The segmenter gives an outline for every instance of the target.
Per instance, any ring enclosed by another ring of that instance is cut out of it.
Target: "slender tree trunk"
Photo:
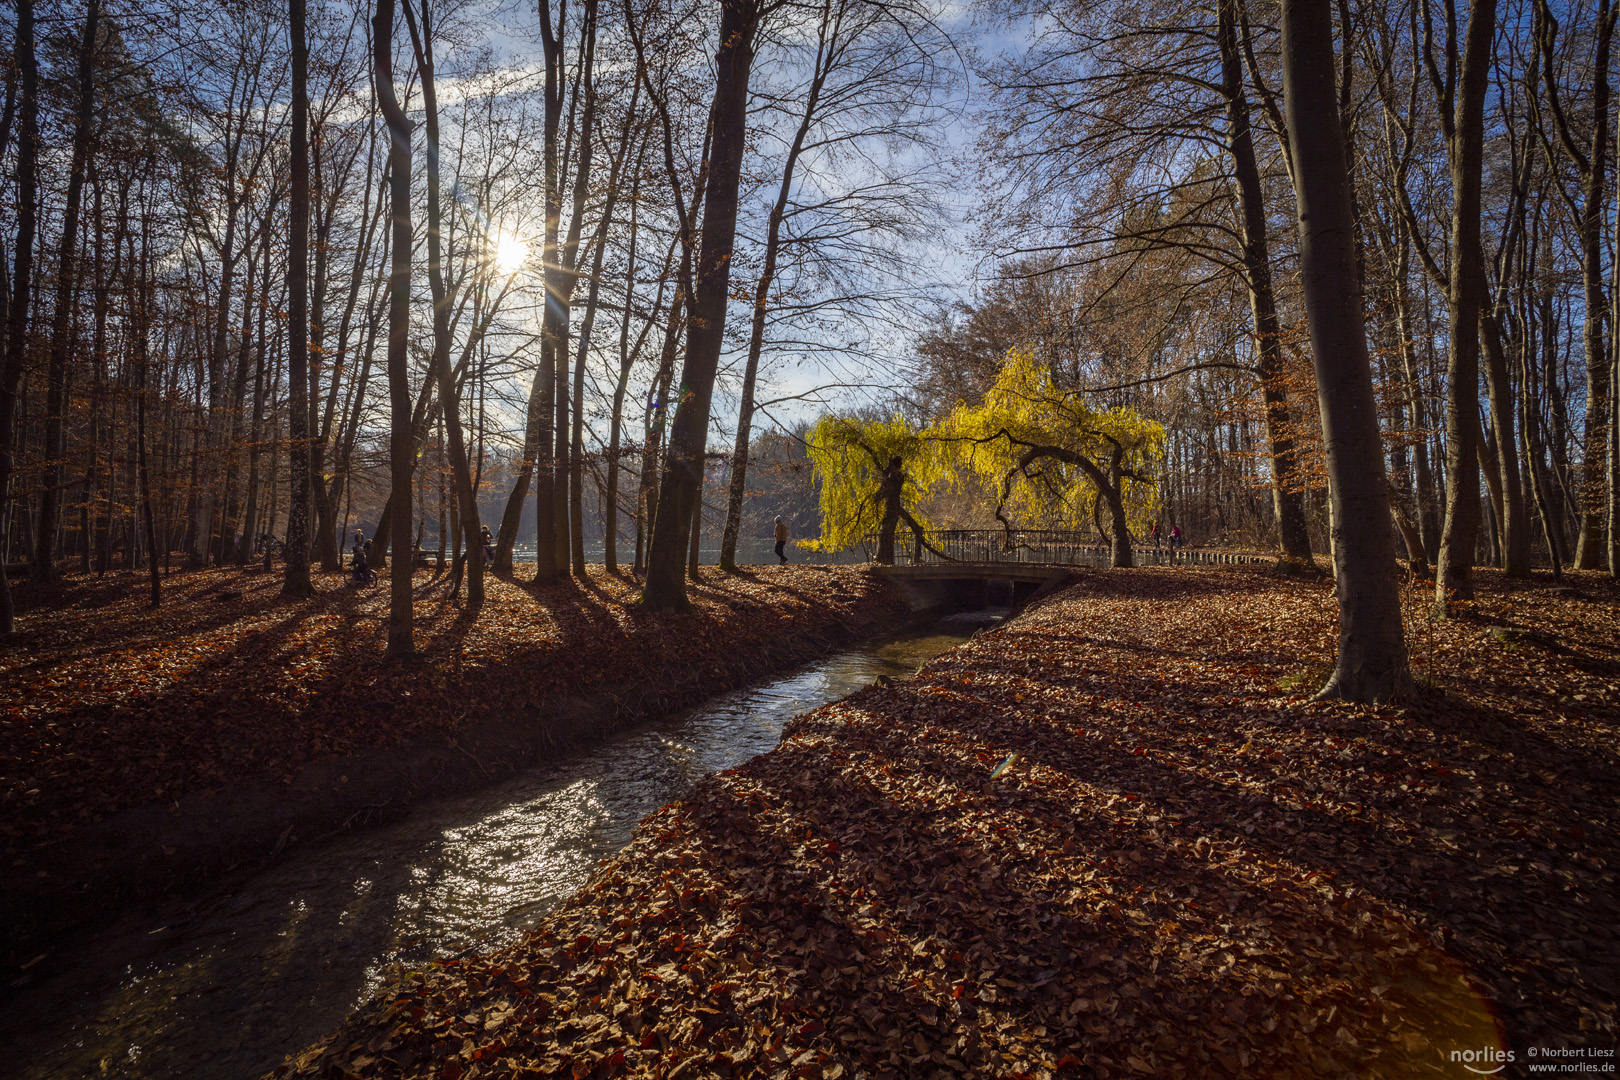
[[[111,406],[107,373],[107,331],[111,282],[117,273],[117,255],[121,250],[122,236],[116,234],[113,241],[114,266],[108,267],[104,238],[107,230],[103,209],[102,185],[92,163],[91,180],[93,191],[92,229],[94,236],[93,326],[91,356],[93,379],[89,456],[84,478],[84,496],[81,506],[81,570],[87,574],[91,569],[91,549],[96,549],[98,570],[105,573],[105,538],[108,526],[98,486],[103,430],[107,430],[107,464],[109,477],[113,467],[113,448],[110,416]]]
[[[1480,474],[1485,484],[1487,498],[1482,506],[1483,544],[1486,562],[1499,566],[1502,560],[1499,541],[1499,526],[1503,513],[1504,489],[1498,456],[1494,428],[1482,422],[1482,431],[1476,438],[1476,445],[1479,457]]]
[[[310,444],[308,285],[309,213],[310,209],[307,81],[308,59],[305,0],[289,0],[292,61],[292,147],[288,271],[288,347],[289,411],[288,455],[290,476],[283,595],[301,598],[313,594],[309,568]]]
[[[1329,477],[1333,523],[1333,554],[1340,612],[1339,648],[1334,673],[1319,695],[1359,701],[1387,701],[1410,693],[1411,683],[1403,632],[1386,475],[1362,309],[1343,130],[1337,120],[1331,7],[1328,0],[1282,0],[1282,61],[1287,124],[1297,198],[1303,291],[1309,323]]]
[[[1228,125],[1227,144],[1237,182],[1243,235],[1243,260],[1253,322],[1257,373],[1265,409],[1265,420],[1270,456],[1273,502],[1284,557],[1309,566],[1315,566],[1304,514],[1302,487],[1297,477],[1291,412],[1286,393],[1281,335],[1272,282],[1264,196],[1254,150],[1249,106],[1244,90],[1242,58],[1238,46],[1236,0],[1220,0],[1218,31]]]
[[[411,495],[415,442],[407,354],[409,327],[411,230],[410,213],[411,155],[411,124],[397,102],[393,80],[393,0],[378,0],[373,25],[373,41],[376,91],[389,132],[390,201],[392,230],[387,368],[391,410],[390,455],[391,493],[389,502],[390,528],[396,546],[390,573],[390,607],[387,654],[394,657],[414,656],[412,596],[412,558],[401,549],[409,536],[412,516]]]
[[[147,411],[148,407],[148,345],[152,298],[150,255],[150,215],[143,215],[141,257],[137,261],[133,234],[129,238],[129,259],[126,274],[126,290],[130,307],[131,339],[136,382],[136,422],[137,480],[149,579],[149,605],[155,609],[161,603],[161,576],[152,480],[149,460]]]
[[[257,535],[258,520],[260,443],[262,436],[262,419],[266,390],[267,333],[268,293],[270,278],[270,253],[267,248],[265,252],[261,297],[258,312],[258,324],[255,344],[254,381],[248,439],[248,470],[243,527],[236,557],[238,564],[246,566],[252,556]]]
[[[445,282],[442,224],[439,124],[433,61],[431,11],[427,0],[423,0],[420,29],[406,7],[406,15],[415,48],[422,83],[428,144],[427,155],[428,242],[430,287],[433,299],[434,343],[431,359],[439,387],[440,418],[444,431],[462,519],[462,531],[469,539],[468,606],[477,609],[484,601],[484,545],[477,541],[482,529],[461,423],[461,402],[450,364],[452,337],[449,308],[451,303]],[[387,102],[392,93],[391,82],[385,95],[384,109],[397,144],[405,120],[397,105]],[[393,354],[394,311],[390,312],[390,387],[393,392]],[[396,201],[395,244],[400,242],[399,207]],[[396,556],[396,562],[412,563],[414,558]],[[396,465],[395,498],[400,491]],[[396,584],[401,574],[396,565],[393,576]],[[404,236],[409,243],[408,219]],[[409,165],[407,140],[406,173]],[[405,532],[395,532],[403,539]],[[408,301],[408,279],[405,291]]]
[[[1608,562],[1611,577],[1620,581],[1620,257],[1611,260],[1610,313],[1610,328],[1609,341],[1611,353],[1608,466],[1607,480],[1608,496],[1607,516]],[[1620,162],[1620,126],[1616,128],[1615,161]],[[1616,252],[1620,252],[1620,215],[1616,216]]]
[[[640,184],[646,144],[643,140],[630,195],[630,213],[627,260],[625,274],[625,297],[622,312],[619,347],[620,367],[613,394],[607,455],[604,513],[604,565],[607,573],[617,573],[618,505],[621,471],[620,459],[623,423],[623,406],[634,356],[630,346],[629,327],[634,304],[639,232],[639,208]],[[636,350],[636,354],[659,308],[656,303],[653,314],[644,325]]]
[[[582,581],[586,574],[583,528],[583,389],[586,356],[588,351],[598,291],[597,282],[592,280],[586,311],[576,352],[572,384],[572,411],[568,465],[568,487],[570,572]]]
[[[637,548],[634,569],[639,574],[646,568],[645,548],[651,537],[659,498],[659,481],[657,465],[661,455],[664,434],[671,414],[670,389],[673,378],[673,368],[683,316],[684,289],[678,283],[666,324],[659,364],[649,391],[649,403],[645,418],[642,460],[638,488]]]
[[[526,499],[534,478],[541,447],[550,444],[542,441],[542,431],[550,397],[544,361],[545,344],[542,340],[542,359],[531,382],[528,400],[523,448],[516,469],[513,486],[507,500],[498,534],[493,568],[496,573],[510,574],[513,568],[512,559],[514,545]],[[548,300],[546,310],[551,307]]]
[[[64,432],[67,404],[67,385],[77,265],[77,250],[82,196],[94,124],[94,76],[100,9],[99,0],[89,0],[83,30],[77,70],[77,100],[70,175],[65,204],[47,378],[47,395],[44,433],[45,481],[41,495],[31,575],[35,581],[51,582],[59,576],[54,560],[60,532],[61,494],[66,482],[66,450]]]
[[[1492,417],[1492,432],[1500,486],[1498,502],[1501,546],[1501,567],[1509,578],[1527,578],[1530,574],[1530,530],[1514,431],[1515,409],[1501,325],[1496,315],[1488,310],[1482,312],[1479,335],[1485,359],[1487,391]]]
[[[631,102],[617,150],[611,161],[607,195],[593,240],[594,252],[584,318],[577,347],[573,378],[573,394],[568,476],[569,486],[571,572],[582,580],[586,572],[583,530],[583,387],[586,362],[597,311],[607,238],[619,195],[620,176],[633,130],[632,123],[641,88],[639,79],[633,89]],[[629,311],[626,307],[624,319],[628,325]]]
[[[1599,0],[1595,14],[1595,48],[1591,68],[1591,138],[1584,150],[1577,142],[1571,118],[1562,106],[1554,50],[1559,23],[1546,0],[1535,0],[1535,32],[1541,56],[1541,75],[1553,122],[1542,126],[1560,141],[1580,178],[1584,202],[1576,225],[1580,248],[1584,306],[1583,339],[1587,389],[1580,480],[1577,486],[1579,511],[1575,564],[1578,569],[1597,569],[1602,564],[1604,537],[1606,461],[1609,449],[1611,359],[1603,335],[1607,303],[1603,295],[1603,230],[1608,201],[1609,68],[1616,13],[1610,0]],[[1553,158],[1549,139],[1549,164],[1554,171],[1561,167]]]
[[[1485,280],[1480,236],[1484,106],[1495,26],[1495,0],[1479,0],[1471,6],[1457,86],[1457,99],[1447,133],[1453,196],[1451,228],[1451,261],[1448,304],[1450,340],[1446,419],[1447,457],[1446,515],[1436,575],[1436,609],[1444,613],[1449,600],[1472,600],[1474,593],[1472,569],[1480,522],[1478,439],[1479,322],[1483,309]]]
[[[693,503],[689,542],[688,546],[687,575],[692,580],[698,580],[701,563],[702,499],[700,486],[699,496]]]
[[[1555,579],[1561,580],[1562,552],[1550,503],[1544,471],[1544,440],[1542,435],[1535,378],[1536,366],[1533,360],[1535,337],[1525,316],[1529,310],[1529,303],[1522,303],[1521,311],[1513,315],[1511,342],[1518,377],[1517,384],[1518,428],[1522,461],[1529,496],[1535,506]]]
[[[829,53],[838,45],[830,8],[823,8],[814,76],[806,96],[799,124],[785,160],[776,200],[769,214],[763,266],[755,288],[748,356],[743,379],[719,566],[727,572],[736,570],[736,556],[746,484],[752,416],[755,410],[755,393],[759,363],[762,353],[769,302],[781,246],[780,235],[792,192],[796,167],[811,129],[818,118],[818,103],[828,72]]]
[[[11,478],[14,467],[12,453],[17,427],[18,396],[25,364],[31,309],[31,290],[36,225],[38,128],[38,78],[35,51],[33,0],[17,0],[13,59],[20,72],[19,135],[16,159],[17,219],[12,278],[6,299],[5,339],[3,343],[3,362],[0,366],[0,562],[9,557],[11,549]],[[14,631],[14,608],[8,577],[0,566],[0,634]]]
[[[1438,498],[1430,461],[1427,410],[1425,406],[1424,383],[1419,374],[1414,332],[1411,324],[1410,295],[1406,283],[1410,239],[1406,237],[1404,221],[1400,223],[1402,255],[1397,265],[1396,298],[1397,331],[1401,339],[1400,350],[1405,381],[1409,429],[1418,433],[1412,448],[1416,485],[1414,522],[1420,539],[1424,573],[1438,554],[1439,543]]]
[[[753,38],[760,14],[754,0],[722,0],[715,92],[710,115],[712,137],[702,230],[702,239],[687,330],[687,348],[681,383],[685,393],[677,408],[660,487],[659,508],[649,553],[647,584],[641,601],[652,610],[670,610],[688,606],[681,558],[685,551],[693,501],[700,497],[712,392],[722,344],[728,297],[743,154],[745,150],[749,76],[754,55]]]
[[[342,563],[336,519],[338,485],[329,474],[331,402],[335,397],[340,379],[339,369],[324,370],[329,356],[326,332],[326,302],[333,226],[336,208],[327,193],[325,158],[321,150],[324,141],[318,129],[313,148],[314,175],[322,209],[315,214],[314,260],[315,268],[310,294],[310,335],[309,396],[311,509],[315,516],[313,550],[318,554],[322,569],[331,572],[342,571]],[[318,415],[323,374],[331,386],[324,414]]]

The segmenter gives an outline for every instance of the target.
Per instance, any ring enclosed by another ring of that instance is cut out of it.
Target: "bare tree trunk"
[[[744,373],[733,454],[727,506],[719,563],[721,569],[734,572],[746,483],[752,415],[755,410],[755,392],[759,362],[762,353],[769,302],[781,247],[781,229],[793,190],[794,175],[807,138],[818,117],[818,103],[828,72],[829,52],[843,43],[837,41],[837,28],[830,24],[834,16],[830,8],[823,8],[814,76],[807,92],[799,123],[785,160],[776,201],[770,211],[761,273],[755,288],[748,356]]]
[[[49,359],[44,444],[46,470],[37,523],[31,576],[35,581],[50,582],[60,576],[54,561],[60,531],[61,493],[66,481],[64,425],[67,405],[67,381],[76,277],[77,249],[82,196],[94,124],[94,74],[100,10],[99,0],[89,0],[84,24],[77,73],[78,94],[70,175],[65,204]]]
[[[309,570],[310,446],[310,418],[308,377],[309,343],[308,322],[309,174],[306,13],[305,0],[289,0],[292,47],[292,150],[288,270],[289,471],[290,475],[283,596],[308,597],[313,593]]]
[[[633,122],[641,88],[639,80],[635,84],[616,153],[611,160],[607,194],[592,242],[595,248],[583,322],[577,347],[573,376],[573,393],[568,474],[571,572],[582,580],[586,572],[583,530],[583,479],[584,457],[583,421],[583,388],[586,362],[597,311],[608,234],[619,197],[620,178],[634,127]],[[627,307],[623,316],[627,326],[630,313]]]
[[[1598,0],[1594,31],[1596,40],[1591,73],[1592,128],[1588,146],[1581,148],[1561,99],[1553,52],[1559,23],[1546,0],[1537,0],[1535,7],[1535,32],[1542,57],[1541,72],[1553,124],[1541,124],[1557,137],[1581,180],[1584,196],[1577,228],[1580,243],[1584,306],[1583,338],[1587,388],[1579,491],[1580,513],[1575,565],[1580,569],[1598,569],[1602,561],[1605,506],[1605,463],[1609,450],[1611,356],[1604,342],[1605,301],[1602,282],[1604,216],[1607,211],[1607,163],[1610,88],[1609,67],[1617,11],[1609,0]]]
[[[1403,632],[1386,475],[1358,281],[1346,152],[1335,93],[1332,18],[1329,0],[1282,0],[1282,59],[1286,116],[1300,224],[1302,284],[1309,321],[1333,511],[1333,553],[1340,612],[1339,648],[1334,673],[1319,696],[1362,701],[1387,701],[1410,693],[1411,683]]]
[[[1447,137],[1453,193],[1448,307],[1450,339],[1446,416],[1447,462],[1446,514],[1436,576],[1436,610],[1444,612],[1450,599],[1471,600],[1474,595],[1472,568],[1480,523],[1478,440],[1479,323],[1483,308],[1485,282],[1480,232],[1484,100],[1487,88],[1495,23],[1495,0],[1479,0],[1471,7],[1454,103],[1441,102],[1440,113]]]
[[[1609,568],[1612,578],[1620,581],[1620,257],[1611,260],[1610,313],[1610,347],[1611,355],[1608,466],[1608,519],[1607,523]],[[1616,129],[1616,160],[1620,163],[1620,127]],[[1620,216],[1616,218],[1616,243],[1620,246]]]
[[[450,351],[453,343],[443,259],[439,124],[433,61],[431,11],[427,0],[423,0],[420,29],[406,6],[405,11],[416,54],[422,84],[428,144],[427,175],[429,275],[433,304],[434,347],[430,358],[439,388],[440,418],[444,429],[464,536],[469,537],[468,606],[477,609],[484,601],[484,546],[479,540],[482,528],[461,422],[461,401],[450,365]],[[394,313],[390,312],[390,389],[394,384],[393,357]],[[399,140],[403,114],[389,119],[394,136],[391,146]],[[393,576],[396,585],[401,575],[398,562],[413,563],[414,557],[397,555]],[[396,196],[395,243],[400,239],[399,208]],[[384,104],[385,113],[399,113],[397,105]],[[394,494],[397,500],[400,490],[396,466]],[[414,462],[414,444],[408,457]],[[405,166],[408,174],[408,140]],[[408,508],[402,520],[409,522]],[[414,435],[407,424],[407,437]],[[410,237],[407,219],[405,237]],[[408,279],[404,289],[408,300]],[[395,532],[403,540],[405,532]]]
[[[694,501],[690,526],[690,537],[688,546],[687,575],[690,579],[698,580],[701,562],[702,491],[700,486],[698,498]]]
[[[136,431],[138,487],[149,575],[149,606],[157,608],[161,601],[161,577],[152,481],[149,460],[147,411],[149,358],[148,349],[152,296],[150,257],[150,215],[143,215],[141,257],[137,261],[133,234],[129,236],[129,259],[126,274],[126,290],[130,307],[131,338],[136,380]]]
[[[1484,310],[1480,321],[1479,334],[1486,361],[1487,393],[1491,408],[1494,449],[1501,491],[1498,499],[1501,548],[1501,567],[1509,578],[1527,578],[1530,574],[1530,536],[1528,515],[1514,432],[1515,409],[1500,322],[1492,311]]]
[[[634,569],[639,575],[646,567],[645,549],[651,538],[659,500],[659,481],[658,468],[664,435],[672,409],[669,397],[686,290],[678,285],[665,328],[659,363],[649,393],[649,405],[644,426],[643,450],[638,490],[637,548]]]
[[[236,556],[236,563],[245,566],[250,561],[258,535],[259,465],[265,402],[273,381],[268,376],[268,321],[271,277],[271,231],[267,225],[276,205],[273,200],[267,211],[262,243],[263,266],[260,287],[261,302],[258,308],[254,355],[254,383],[248,437],[248,474],[242,535]]]
[[[1242,58],[1238,48],[1236,0],[1220,0],[1218,29],[1228,126],[1227,145],[1237,182],[1242,228],[1244,266],[1253,323],[1257,373],[1265,407],[1265,423],[1270,452],[1273,501],[1284,558],[1314,567],[1314,559],[1305,522],[1301,485],[1296,476],[1294,443],[1290,435],[1291,415],[1284,382],[1282,342],[1272,283],[1263,189],[1255,157],[1248,101],[1244,92]]]
[[[662,301],[662,287],[650,318],[644,323],[634,351],[630,347],[629,328],[634,305],[639,231],[639,198],[646,142],[643,141],[636,166],[630,199],[628,253],[625,274],[625,297],[622,313],[619,348],[620,362],[618,377],[614,386],[607,453],[607,473],[604,499],[604,566],[608,573],[617,573],[618,500],[620,487],[623,408],[631,366],[645,339]]]
[[[741,165],[745,149],[749,75],[754,57],[753,40],[760,13],[755,0],[721,0],[720,43],[716,58],[716,87],[710,115],[712,138],[702,229],[702,238],[687,329],[687,348],[681,383],[686,393],[678,405],[660,485],[659,509],[649,553],[647,584],[641,601],[652,610],[670,610],[688,606],[682,563],[694,500],[700,497],[712,392],[723,340],[738,205]]]
[[[396,547],[390,573],[390,608],[387,653],[394,657],[414,656],[412,593],[412,560],[408,552],[399,550],[409,536],[412,516],[411,491],[415,444],[407,355],[409,324],[411,231],[410,212],[411,152],[411,124],[396,100],[393,82],[393,0],[378,0],[372,27],[376,91],[389,132],[390,202],[392,221],[389,324],[387,366],[391,413],[390,452],[391,494],[389,504],[391,531]]]
[[[1417,505],[1414,520],[1422,546],[1423,569],[1426,574],[1430,563],[1437,557],[1439,545],[1439,524],[1436,511],[1439,502],[1430,462],[1427,411],[1424,402],[1424,385],[1418,370],[1410,308],[1410,296],[1406,285],[1407,261],[1410,240],[1406,237],[1404,221],[1397,224],[1401,232],[1402,256],[1397,265],[1396,302],[1397,331],[1401,338],[1400,349],[1406,389],[1408,423],[1410,430],[1420,433],[1413,446],[1413,462],[1416,485],[1415,497]]]
[[[88,574],[91,569],[91,549],[96,549],[98,570],[105,574],[105,538],[108,526],[97,487],[102,446],[103,428],[107,428],[107,461],[109,478],[113,470],[112,424],[108,415],[111,410],[106,358],[111,279],[117,275],[117,255],[121,252],[122,236],[118,234],[113,238],[114,266],[109,268],[104,243],[106,231],[101,180],[92,162],[90,175],[93,191],[92,231],[94,235],[93,323],[91,357],[94,388],[91,407],[89,453],[84,479],[84,492],[81,504],[81,571]]]
[[[23,376],[31,312],[31,288],[36,225],[38,128],[37,120],[38,80],[34,33],[33,0],[18,0],[13,53],[15,65],[20,68],[19,137],[16,159],[17,195],[17,227],[12,277],[6,301],[3,367],[0,371],[0,562],[10,555],[11,478],[14,467],[12,452],[17,423],[17,400]],[[0,566],[0,634],[14,631],[14,608],[8,577]]]

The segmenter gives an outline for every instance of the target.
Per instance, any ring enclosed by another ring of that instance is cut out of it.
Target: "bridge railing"
[[[1050,565],[1107,566],[1111,560],[1111,548],[1098,542],[1096,535],[1075,530],[934,530],[927,534],[928,542],[939,554],[917,544],[909,530],[897,531],[895,538],[895,562],[900,565],[927,565],[954,562],[985,563],[1020,563]],[[1268,565],[1274,560],[1259,556],[1183,548],[1173,550],[1165,540],[1157,548],[1141,541],[1133,541],[1133,559],[1137,565]],[[879,536],[874,533],[861,538],[868,559],[876,557]]]

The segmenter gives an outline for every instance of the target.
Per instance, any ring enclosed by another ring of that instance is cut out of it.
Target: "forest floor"
[[[226,569],[176,573],[165,579],[162,606],[148,608],[145,575],[69,576],[60,587],[19,589],[17,631],[0,643],[0,838],[8,902],[37,907],[50,900],[49,882],[38,882],[33,900],[14,900],[24,882],[48,878],[80,837],[107,831],[132,807],[213,806],[212,794],[268,785],[290,802],[310,764],[370,752],[434,739],[455,748],[455,734],[495,716],[545,728],[556,702],[612,696],[610,704],[587,714],[593,726],[662,714],[817,655],[826,648],[900,624],[910,616],[900,596],[862,567],[756,567],[738,576],[709,572],[690,587],[693,609],[673,616],[648,613],[637,608],[638,581],[594,567],[587,579],[544,588],[489,578],[485,605],[475,618],[449,596],[447,576],[417,571],[414,604],[416,660],[385,661],[388,586],[351,587],[345,575],[315,575],[316,597],[306,602],[280,598],[281,575]]]
[[[914,678],[867,690],[794,721],[777,750],[700,782],[688,797],[645,819],[632,842],[522,944],[406,974],[334,1034],[289,1061],[278,1075],[442,1078],[575,1077],[1453,1077],[1498,1069],[1521,1075],[1532,1051],[1614,1052],[1620,983],[1620,589],[1595,574],[1518,585],[1482,572],[1480,601],[1443,624],[1426,620],[1428,589],[1411,591],[1408,630],[1423,697],[1398,709],[1309,702],[1334,653],[1336,602],[1322,584],[1229,570],[1094,571],[1008,625],[930,662]]]

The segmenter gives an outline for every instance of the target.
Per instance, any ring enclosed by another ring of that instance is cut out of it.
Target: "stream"
[[[621,849],[642,817],[679,797],[702,775],[732,767],[776,746],[787,719],[870,685],[878,675],[901,676],[1004,616],[1004,610],[957,614],[899,635],[860,644],[758,686],[722,695],[677,718],[624,730],[608,740],[475,793],[423,804],[398,823],[345,834],[199,896],[113,917],[106,926],[57,944],[29,984],[0,994],[0,1076],[50,1080],[91,1077],[245,1080],[258,1077],[338,1025],[397,971],[475,948],[486,951],[517,940],[583,884],[598,862]]]

